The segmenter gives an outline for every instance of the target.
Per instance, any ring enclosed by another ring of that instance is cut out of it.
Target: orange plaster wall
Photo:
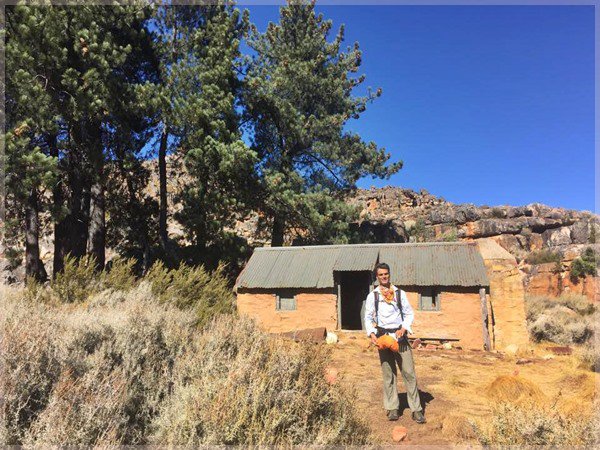
[[[446,338],[457,338],[461,340],[456,344],[466,349],[472,348],[483,349],[483,341],[480,297],[478,293],[441,292],[441,311],[418,311],[418,305],[419,293],[407,291],[407,296],[415,313],[415,317],[412,329],[415,337]]]
[[[309,328],[325,327],[329,330],[335,330],[337,326],[337,298],[335,294],[317,293],[304,293],[296,295],[297,311],[276,311],[276,298],[275,294],[239,293],[237,297],[237,307],[240,314],[248,315],[256,319],[263,329],[269,332],[283,332]]]

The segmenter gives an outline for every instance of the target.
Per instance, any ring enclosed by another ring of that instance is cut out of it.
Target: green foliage
[[[455,242],[459,240],[458,237],[458,230],[455,228],[448,231],[444,232],[442,236],[441,235],[441,240],[445,242]]]
[[[314,3],[292,1],[280,9],[280,20],[278,24],[271,23],[263,34],[252,26],[247,41],[256,54],[249,60],[244,100],[247,117],[253,128],[253,148],[257,153],[260,188],[255,197],[256,205],[264,214],[264,225],[272,229],[272,245],[282,245],[285,232],[291,229],[304,230],[319,240],[323,234],[331,222],[322,217],[328,212],[322,205],[340,203],[359,178],[369,175],[386,179],[401,168],[402,163],[387,164],[390,156],[373,142],[364,142],[359,136],[344,129],[349,119],[358,119],[368,104],[381,94],[381,89],[362,97],[354,97],[353,90],[364,82],[364,76],[353,76],[360,68],[362,55],[357,44],[345,52],[341,50],[345,31],[342,26],[332,41],[327,40],[333,24],[315,13]],[[345,220],[355,220],[354,211],[340,211],[342,207],[336,207]],[[331,240],[341,239],[337,230]]]
[[[597,272],[597,261],[598,259],[596,253],[593,248],[589,247],[584,250],[581,256],[573,260],[570,269],[570,277],[573,281],[577,281],[579,278],[583,278],[587,275],[596,276]]]
[[[115,290],[126,291],[135,287],[137,281],[134,272],[134,267],[136,263],[135,258],[130,258],[126,259],[121,257],[117,257],[111,261],[109,266],[102,273],[101,282],[102,288]]]
[[[167,269],[160,260],[152,266],[145,278],[151,285],[152,291],[160,301],[172,304],[182,309],[191,309],[195,311],[198,324],[203,327],[210,318],[219,313],[232,313],[234,310],[233,295],[227,279],[224,274],[225,266],[220,266],[212,273],[207,272],[202,266],[193,267],[183,264],[177,269]]]
[[[88,255],[79,259],[69,256],[65,257],[63,271],[57,274],[51,285],[60,302],[65,303],[80,303],[87,299],[88,296],[96,292],[100,289],[101,285],[98,275],[95,269],[95,259]]]
[[[540,264],[548,263],[552,263],[561,264],[561,254],[548,249],[543,249],[538,251],[530,253],[526,258],[526,262],[533,265]]]

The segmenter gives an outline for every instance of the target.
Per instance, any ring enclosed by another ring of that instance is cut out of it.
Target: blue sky
[[[363,52],[362,72],[367,76],[364,87],[383,88],[383,93],[358,121],[349,122],[347,128],[357,132],[366,140],[372,140],[392,154],[392,161],[404,160],[404,168],[388,180],[361,179],[359,187],[394,185],[417,190],[422,188],[451,202],[481,205],[522,205],[534,202],[574,209],[594,210],[594,81],[594,6],[396,6],[325,6],[316,8],[334,23],[333,35],[340,24],[345,23],[348,46],[358,41]],[[240,6],[250,10],[251,20],[263,31],[269,21],[278,21],[278,6]]]

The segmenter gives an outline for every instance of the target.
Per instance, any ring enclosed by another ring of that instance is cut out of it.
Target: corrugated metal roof
[[[379,252],[379,248],[371,246],[349,245],[339,249],[338,257],[333,267],[333,271],[369,271],[373,270],[377,262]]]
[[[279,248],[270,248],[256,249],[236,283],[236,287],[271,288],[329,288],[334,286],[332,267],[335,263],[339,252],[339,248],[284,247]]]
[[[393,284],[408,286],[490,286],[483,260],[476,245],[471,243],[429,243],[411,244],[372,244],[320,246],[263,248],[256,249],[236,282],[235,288],[334,288],[333,271],[353,271],[372,270],[377,261],[389,263]]]
[[[446,243],[435,244],[418,246],[414,245],[400,246],[381,248],[379,254],[379,261],[389,263],[392,283],[407,286],[432,286],[436,285],[445,286],[488,286],[489,282],[483,260],[475,244],[456,244],[450,245]]]

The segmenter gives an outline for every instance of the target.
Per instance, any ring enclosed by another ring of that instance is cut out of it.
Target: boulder
[[[408,435],[408,431],[406,427],[398,425],[393,428],[392,433],[392,440],[395,442],[400,442],[404,440]]]
[[[550,247],[554,247],[562,245],[568,245],[572,243],[571,236],[571,231],[569,227],[562,227],[557,229],[551,230],[547,230],[542,233],[542,237],[544,241],[545,246]]]
[[[589,243],[590,239],[590,233],[591,229],[589,221],[585,220],[578,220],[575,224],[571,226],[571,239],[574,244],[585,244]]]
[[[338,341],[338,337],[335,333],[331,332],[327,332],[326,338],[325,340],[327,344],[336,344]]]

